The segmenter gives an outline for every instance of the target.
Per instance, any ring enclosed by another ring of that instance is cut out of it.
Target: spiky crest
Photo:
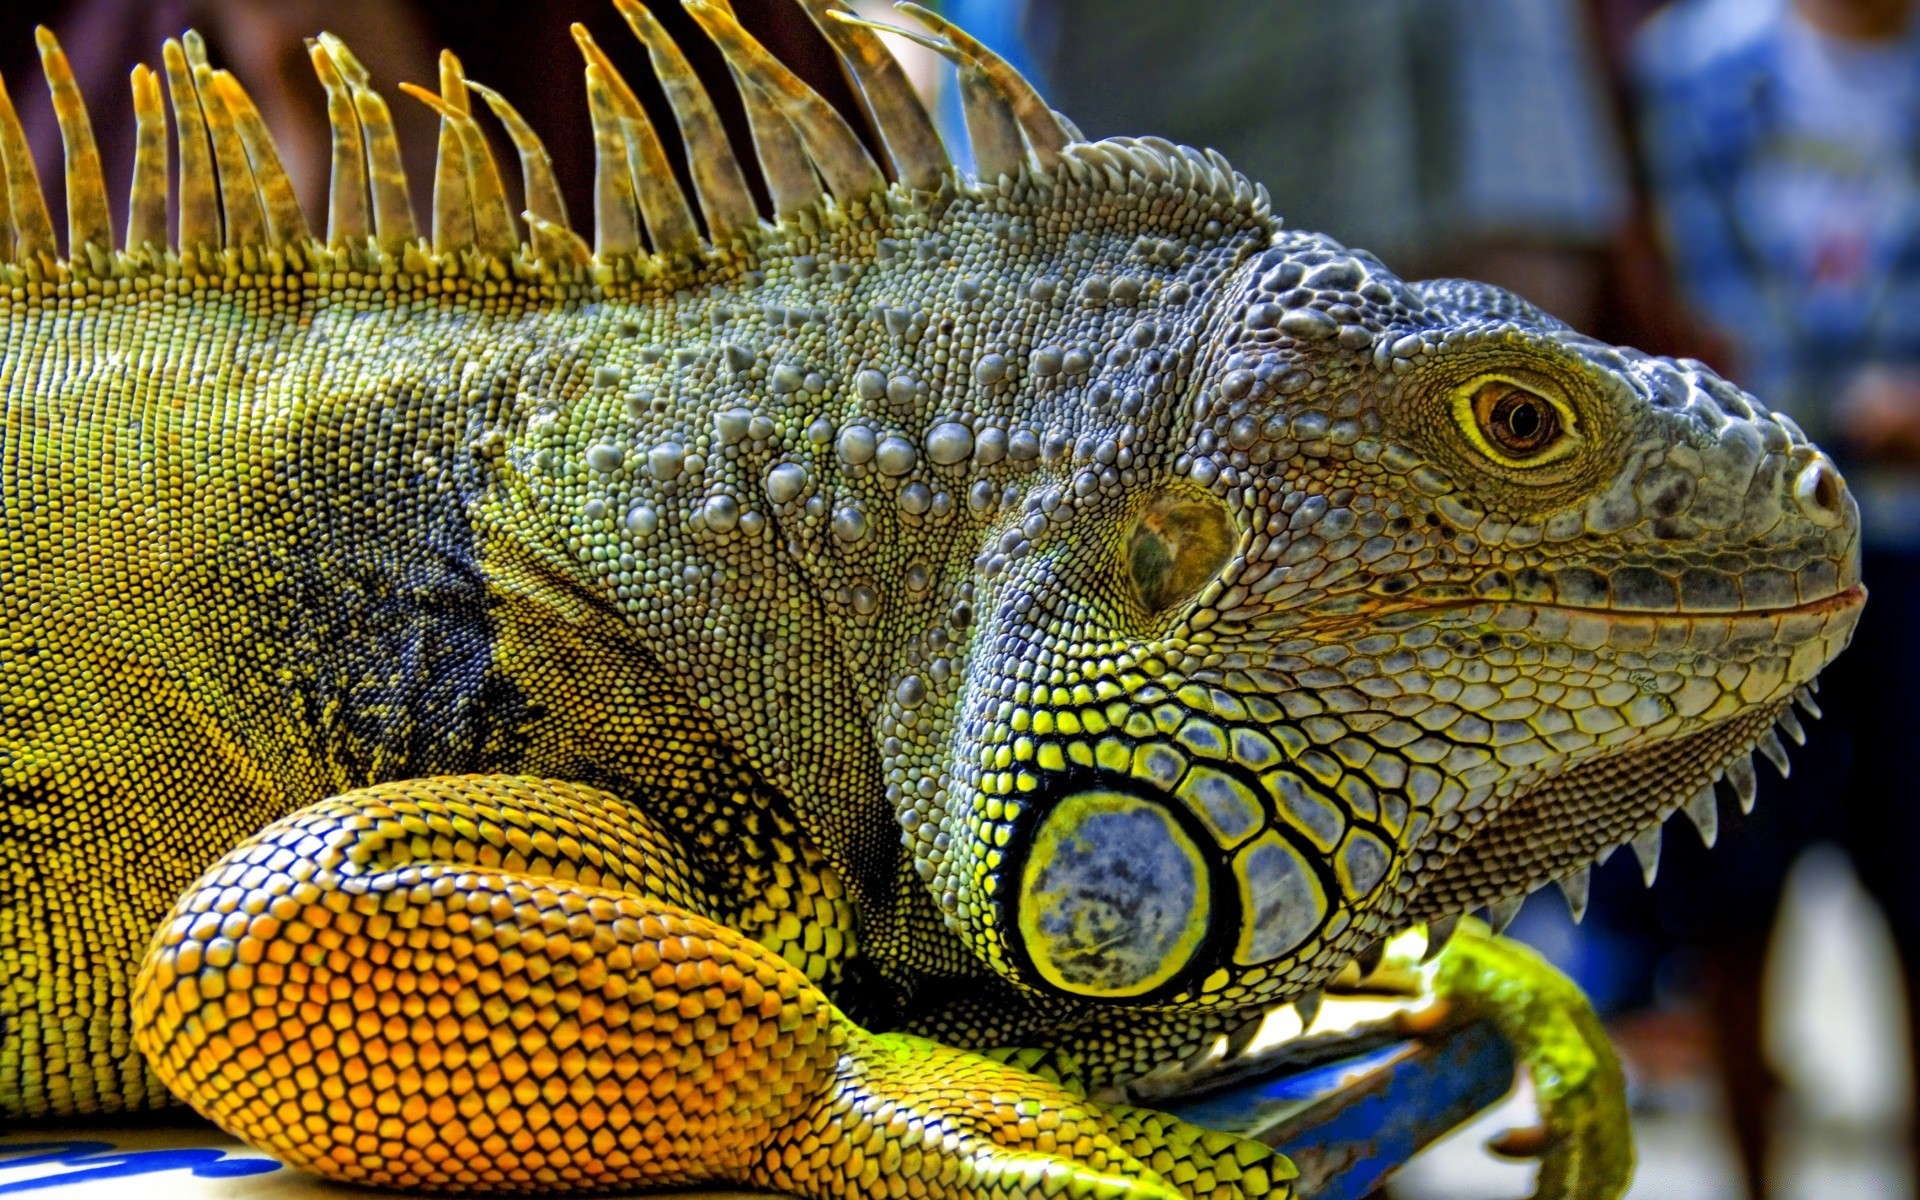
[[[638,0],[612,0],[634,35],[647,48],[688,150],[693,196],[678,184],[656,132],[630,86],[583,26],[572,29],[583,54],[597,152],[593,246],[570,223],[545,146],[505,97],[466,78],[458,58],[442,53],[437,90],[399,85],[442,117],[430,242],[420,239],[389,109],[363,66],[339,39],[323,32],[307,44],[331,123],[332,171],[324,238],[312,234],[268,129],[238,78],[213,66],[196,32],[164,43],[161,73],[140,65],[131,76],[138,132],[126,239],[114,247],[103,172],[83,100],[57,39],[43,27],[36,35],[64,144],[69,234],[62,258],[23,130],[0,79],[0,285],[181,270],[272,273],[332,269],[579,282],[668,275],[801,226],[836,220],[869,204],[938,204],[941,194],[1057,187],[1159,194],[1255,225],[1270,222],[1265,194],[1218,158],[1156,139],[1085,142],[1010,65],[950,23],[913,3],[898,5],[931,32],[907,34],[958,64],[976,173],[957,171],[899,66],[866,23],[839,0],[800,0],[838,57],[884,148],[876,163],[844,117],[741,27],[726,0],[680,0],[722,52],[747,107],[757,160],[773,200],[773,220],[760,216],[710,98],[665,30]],[[517,222],[470,98],[475,93],[502,125],[520,157],[527,207]],[[168,125],[178,154],[179,198],[172,240],[168,240]]]

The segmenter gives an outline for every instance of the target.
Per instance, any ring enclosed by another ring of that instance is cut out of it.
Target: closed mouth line
[[[1325,630],[1374,623],[1383,618],[1452,612],[1482,607],[1506,607],[1613,619],[1662,621],[1761,618],[1813,615],[1849,610],[1863,605],[1868,593],[1863,585],[1856,584],[1828,596],[1790,606],[1722,609],[1624,609],[1526,600],[1508,597],[1472,597],[1424,603],[1386,602],[1349,612],[1324,614],[1306,623],[1310,629]]]
[[[1760,618],[1821,614],[1859,607],[1865,603],[1867,592],[1863,585],[1856,584],[1828,596],[1790,606],[1725,609],[1629,609],[1492,599],[1448,603],[1434,608],[1451,608],[1470,607],[1478,604],[1515,605],[1544,610],[1617,618],[1665,620]]]

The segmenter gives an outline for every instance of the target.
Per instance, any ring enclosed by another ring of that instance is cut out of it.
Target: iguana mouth
[[[1843,610],[1864,605],[1867,593],[1863,585],[1856,581],[1813,599],[1790,605],[1700,608],[1620,608],[1498,595],[1435,599],[1402,596],[1387,600],[1374,595],[1340,596],[1307,609],[1307,627],[1317,632],[1332,632],[1345,627],[1362,625],[1385,618],[1401,619],[1489,607],[1504,607],[1624,620],[1696,620],[1718,618],[1762,618]]]
[[[1792,605],[1723,609],[1679,609],[1658,610],[1613,608],[1555,603],[1539,603],[1514,600],[1457,602],[1433,607],[1438,608],[1456,608],[1489,603],[1520,605],[1540,609],[1613,618],[1693,621],[1714,618],[1775,618],[1800,615],[1821,615],[1855,609],[1864,605],[1868,594],[1862,584],[1856,583],[1824,596]]]
[[[1674,629],[1687,629],[1696,648],[1705,648],[1699,639],[1710,638],[1713,622],[1724,624],[1727,640],[1748,633],[1747,625],[1811,619],[1825,622],[1862,608],[1868,593],[1862,584],[1855,582],[1822,596],[1791,605],[1711,609],[1624,609],[1505,597],[1474,597],[1416,602],[1404,598],[1383,602],[1376,597],[1339,597],[1306,610],[1295,630],[1299,635],[1332,642],[1361,636],[1360,631],[1382,627],[1399,627],[1481,610],[1488,614],[1483,623],[1496,631],[1527,632],[1542,640],[1564,642],[1585,649],[1638,649],[1670,640]],[[1800,632],[1811,637],[1818,629],[1783,629],[1779,632],[1793,641]]]

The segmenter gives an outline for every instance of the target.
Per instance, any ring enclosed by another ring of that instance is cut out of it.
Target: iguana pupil
[[[1536,452],[1553,440],[1558,428],[1552,408],[1533,395],[1510,385],[1495,383],[1486,386],[1482,391],[1492,393],[1487,430],[1501,448],[1514,455],[1524,455]]]
[[[1503,403],[1502,413],[1505,423],[1515,442],[1524,446],[1532,443],[1545,426],[1545,421],[1531,402],[1523,399],[1513,399]]]

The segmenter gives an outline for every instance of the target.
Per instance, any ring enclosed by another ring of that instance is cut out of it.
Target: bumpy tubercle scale
[[[186,173],[185,247],[154,244],[166,205],[136,194],[142,246],[54,255],[12,108],[0,102],[11,227],[0,262],[0,352],[6,447],[4,550],[33,587],[0,593],[3,626],[36,652],[9,656],[0,681],[114,720],[8,708],[0,786],[30,818],[0,843],[14,880],[47,856],[74,855],[70,888],[7,890],[0,1113],[62,1113],[159,1101],[131,1032],[176,1089],[257,1144],[338,1177],[419,1186],[560,1186],[733,1177],[824,1196],[872,1186],[917,1080],[971,1078],[923,1119],[952,1153],[923,1156],[929,1194],[1009,1194],[1072,1159],[1075,1190],[1253,1197],[1285,1189],[1284,1160],[1079,1096],[1202,1051],[1268,1004],[1303,1002],[1392,931],[1516,898],[1555,878],[1582,908],[1587,864],[1625,843],[1656,864],[1660,822],[1681,809],[1711,838],[1716,780],[1752,802],[1751,749],[1785,762],[1773,728],[1847,639],[1858,611],[1857,520],[1837,472],[1798,431],[1704,369],[1598,344],[1495,288],[1401,281],[1368,254],[1279,227],[1261,192],[1218,157],[1153,139],[1075,142],[973,42],[958,40],[1005,174],[785,202],[785,215],[704,242],[618,76],[581,32],[597,109],[597,256],[543,189],[520,246],[455,59],[423,99],[444,116],[433,245],[415,236],[383,102],[337,39],[310,44],[336,129],[335,243],[309,238],[249,100],[191,37],[165,54]],[[1538,478],[1480,458],[1446,398],[1488,377],[1554,397],[1580,445]],[[653,1082],[703,1058],[736,1072],[672,1091],[708,1132],[706,1176],[667,1153]],[[804,122],[810,103],[742,41],[733,68]],[[703,216],[738,221],[731,150],[716,147]],[[986,1093],[1041,1081],[1064,1089],[1002,1113]],[[873,35],[816,0],[845,54]],[[190,832],[157,821],[180,794],[208,817]],[[116,681],[65,668],[126,653],[137,663]],[[839,128],[781,151],[847,154]],[[140,794],[121,815],[87,799],[105,785]],[[1000,1064],[952,1048],[1047,1047]],[[509,126],[534,172],[546,161],[524,121]],[[159,117],[152,73],[136,78],[144,118]],[[168,704],[222,713],[183,726]],[[701,19],[738,38],[723,5]]]

